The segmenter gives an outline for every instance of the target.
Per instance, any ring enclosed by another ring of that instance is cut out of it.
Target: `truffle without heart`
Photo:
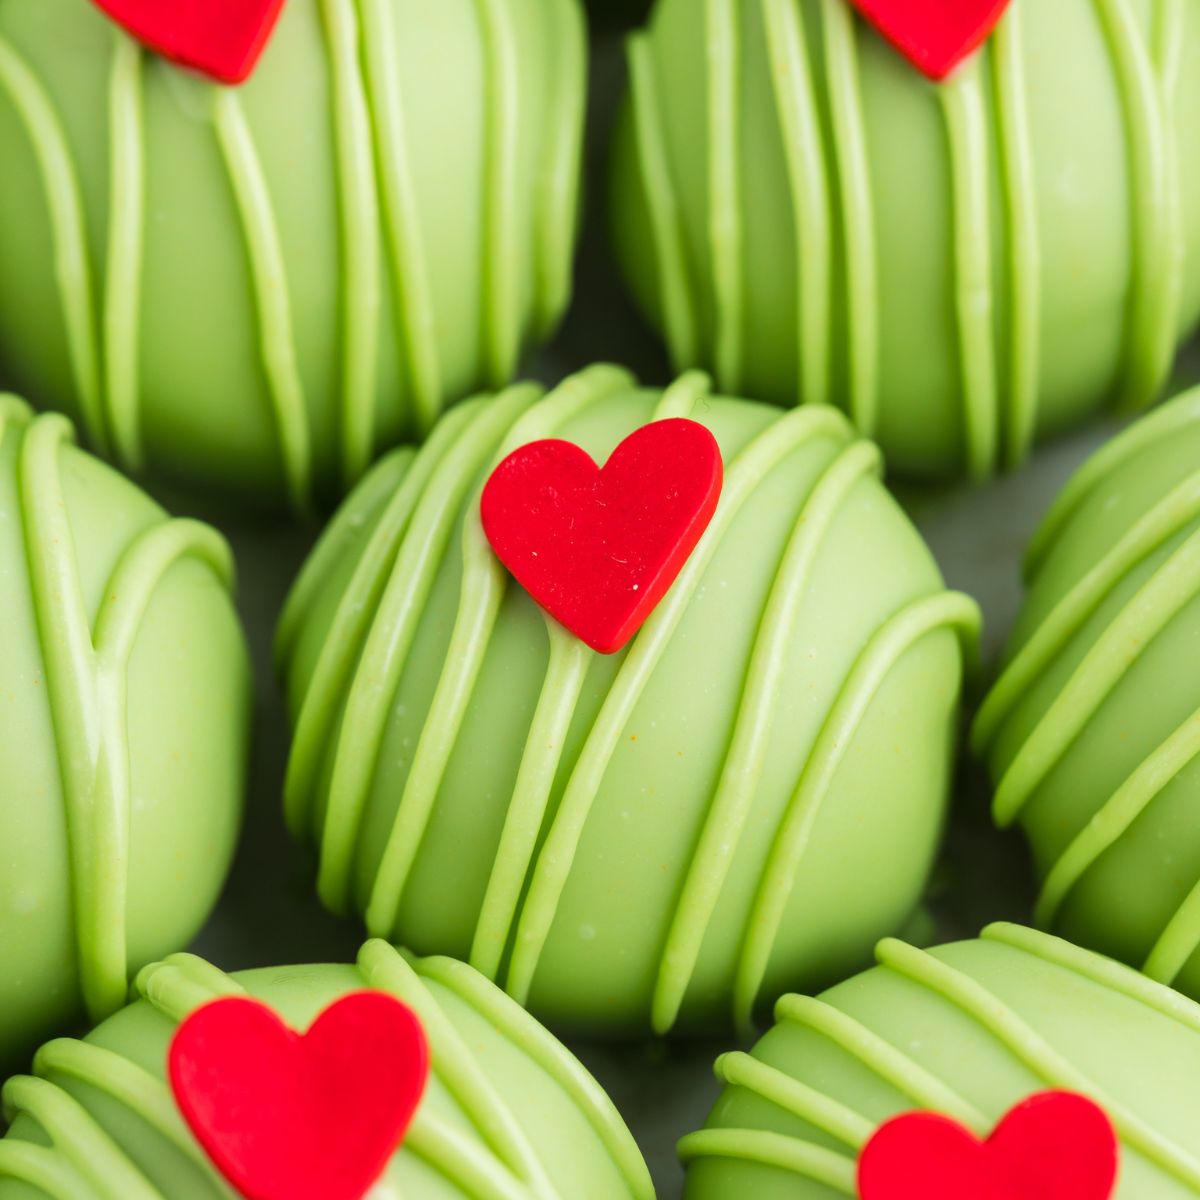
[[[90,442],[130,469],[231,500],[302,507],[339,498],[382,449],[425,434],[446,405],[483,386],[504,386],[527,346],[547,336],[565,309],[570,289],[586,84],[584,16],[578,0],[374,0],[364,3],[289,0],[249,81],[237,89],[220,86],[144,50],[89,0],[3,0],[0,17],[0,373],[38,404],[69,412]]]
[[[206,919],[225,877],[240,821],[250,717],[249,665],[229,591],[233,560],[217,532],[194,521],[174,521],[127,480],[72,445],[69,422],[57,414],[34,418],[27,406],[0,394],[0,948],[0,1068],[7,1074],[44,1038],[89,1016],[96,1021],[126,1003],[129,969],[186,945]]]
[[[385,459],[343,506],[303,571],[283,615],[277,647],[296,730],[286,787],[289,825],[320,847],[319,892],[330,908],[363,912],[372,933],[468,960],[557,1027],[604,1034],[728,1027],[789,987],[828,981],[861,962],[876,939],[904,922],[918,902],[942,829],[962,672],[962,641],[973,644],[979,613],[968,597],[946,592],[928,549],[878,480],[879,454],[833,409],[780,410],[710,395],[704,376],[686,376],[666,391],[643,389],[618,368],[592,367],[552,392],[527,384],[452,411],[420,452],[403,449]],[[550,437],[575,443],[601,464],[635,428],[669,417],[690,417],[714,433],[725,459],[724,488],[712,523],[664,599],[622,653],[603,657],[544,615],[493,555],[482,526],[479,495],[494,466],[515,448]]]
[[[1200,389],[1171,402],[1104,446],[1065,488],[1034,539],[1027,560],[1028,595],[1014,631],[1003,670],[975,721],[974,742],[996,781],[994,816],[1001,825],[1019,824],[1031,843],[1042,888],[1036,912],[1038,924],[1144,970],[1154,978],[1200,997]]]
[[[679,1149],[688,1171],[685,1200],[822,1200],[855,1195],[858,1155],[887,1120],[915,1109],[937,1111],[985,1138],[1012,1107],[1045,1090],[1077,1092],[1104,1109],[1121,1142],[1117,1200],[1183,1200],[1200,1196],[1200,1156],[1196,1150],[1196,1121],[1200,1106],[1200,1006],[1125,967],[1047,935],[1009,924],[986,929],[980,939],[923,951],[893,940],[880,944],[877,967],[814,998],[791,995],[778,1002],[778,1023],[749,1053],[733,1052],[717,1060],[716,1075],[726,1086],[704,1129],[683,1139]],[[1054,1189],[1055,1200],[1107,1200],[1107,1169],[1078,1173],[1079,1191]],[[1010,1200],[1034,1200],[1034,1189],[1023,1189]],[[1102,1138],[1098,1150],[1111,1158],[1111,1144]],[[950,1189],[944,1195],[965,1197],[975,1192]]]
[[[462,963],[442,959],[410,960],[383,942],[364,945],[355,964],[272,968],[228,976],[200,959],[181,954],[143,971],[137,982],[141,998],[80,1041],[61,1039],[44,1046],[34,1061],[35,1076],[11,1079],[2,1092],[6,1111],[15,1119],[0,1146],[0,1200],[113,1200],[221,1200],[231,1193],[189,1131],[164,1080],[169,1045],[178,1023],[203,1003],[245,993],[268,1004],[294,1029],[306,1029],[337,997],[366,988],[394,994],[418,1015],[428,1040],[432,1074],[403,1144],[386,1166],[380,1190],[417,1200],[470,1200],[497,1195],[516,1200],[653,1200],[653,1187],[636,1145],[606,1095],[569,1052],[499,990]],[[334,1122],[352,1115],[353,1096],[332,1103],[324,1119]]]
[[[849,0],[659,0],[647,29],[630,42],[631,98],[619,124],[612,182],[619,253],[639,302],[665,336],[677,367],[709,366],[724,390],[782,404],[836,402],[884,449],[890,470],[920,476],[985,475],[1023,460],[1036,439],[1072,426],[1110,404],[1133,410],[1154,400],[1166,382],[1178,342],[1200,316],[1200,121],[1200,6],[1176,0],[1081,0],[1011,3],[986,44],[939,86],[868,27]],[[886,5],[862,0],[863,7],[894,9],[897,22],[921,11],[988,9],[975,0]]]

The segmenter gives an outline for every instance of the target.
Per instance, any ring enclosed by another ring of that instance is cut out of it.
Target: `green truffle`
[[[249,673],[244,644],[229,593],[233,560],[216,531],[196,522],[173,520],[128,481],[72,445],[69,421],[57,414],[35,418],[21,402],[0,395],[0,904],[0,1067],[10,1069],[43,1039],[87,1015],[99,1020],[126,1002],[129,970],[186,944],[206,919],[229,866],[240,820],[249,724]]]
[[[1042,885],[1037,912],[1038,924],[1134,965],[1200,999],[1200,473],[1200,396],[1200,389],[1180,397],[1109,443],[1079,472],[1056,502],[1031,547],[1027,568],[1029,591],[1000,676],[977,719],[974,738],[996,781],[995,817],[1004,826],[1018,821],[1030,839]]]
[[[975,940],[923,951],[892,940],[878,947],[879,966],[816,997],[788,996],[778,1003],[778,1024],[748,1053],[730,1053],[717,1061],[717,1076],[726,1086],[704,1129],[685,1138],[679,1148],[688,1170],[686,1200],[828,1200],[855,1195],[857,1157],[878,1126],[903,1111],[930,1110],[948,1115],[984,1137],[1012,1107],[1034,1093],[1060,1089],[1085,1094],[1107,1111],[1122,1144],[1117,1200],[1184,1200],[1200,1196],[1200,1156],[1197,1152],[1196,1121],[1200,1106],[1200,1006],[1103,957],[1019,926],[997,925]]]
[[[612,195],[620,256],[642,306],[665,335],[677,366],[709,366],[723,389],[778,403],[837,402],[884,448],[890,468],[918,476],[985,475],[1025,458],[1034,439],[1070,426],[1109,403],[1134,409],[1153,400],[1167,377],[1179,337],[1200,315],[1200,122],[1200,8],[1183,0],[1061,0],[1012,4],[987,45],[941,86],[930,81],[875,34],[843,0],[659,0],[647,30],[630,41],[631,95],[618,132]]]
[[[252,79],[240,89],[221,87],[177,68],[137,46],[88,0],[2,0],[0,9],[0,369],[35,401],[75,416],[91,441],[127,467],[205,492],[300,506],[342,495],[380,450],[426,433],[448,401],[511,380],[524,347],[549,335],[569,300],[586,83],[584,20],[578,0],[290,0]]]
[[[386,458],[344,505],[297,582],[279,628],[278,653],[296,729],[286,788],[289,825],[320,848],[319,894],[334,911],[361,910],[372,934],[467,960],[554,1026],[592,1035],[730,1027],[790,986],[836,978],[863,962],[877,937],[902,925],[919,900],[942,828],[966,645],[974,645],[979,613],[968,597],[946,592],[929,550],[878,479],[879,453],[831,407],[792,411],[710,395],[706,377],[689,374],[665,391],[640,389],[625,371],[600,365],[551,392],[526,384],[453,410],[420,452],[405,448]],[[477,507],[482,482],[505,451],[551,435],[577,442],[600,462],[635,428],[661,417],[690,417],[710,427],[723,451],[727,476],[717,517],[667,596],[623,653],[601,657],[549,620],[503,570],[484,537]]]
[[[361,949],[357,964],[274,968],[227,975],[200,959],[181,954],[142,971],[137,985],[140,998],[81,1041],[62,1039],[44,1046],[35,1060],[35,1076],[12,1079],[3,1090],[4,1109],[15,1119],[7,1139],[0,1141],[0,1200],[113,1200],[221,1200],[230,1193],[186,1128],[164,1079],[168,1045],[178,1022],[200,1005],[223,996],[248,994],[269,1004],[294,1028],[304,1029],[337,997],[368,987],[395,994],[418,1014],[430,1043],[432,1076],[404,1144],[391,1159],[380,1186],[387,1194],[430,1200],[475,1200],[484,1196],[520,1200],[653,1200],[653,1189],[639,1150],[606,1095],[571,1054],[506,996],[467,966],[447,959],[412,960],[380,941]]]

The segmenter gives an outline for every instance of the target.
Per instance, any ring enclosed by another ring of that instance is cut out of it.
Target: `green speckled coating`
[[[273,968],[227,976],[201,959],[181,954],[141,972],[137,1001],[81,1041],[59,1040],[44,1046],[35,1060],[35,1077],[17,1077],[3,1088],[4,1112],[14,1120],[9,1136],[0,1143],[0,1200],[228,1200],[232,1197],[185,1126],[164,1079],[168,1045],[177,1023],[198,1006],[221,996],[246,993],[269,1004],[294,1028],[304,1029],[341,994],[369,987],[397,995],[419,1015],[430,1043],[432,1078],[404,1143],[371,1193],[372,1200],[653,1200],[653,1187],[636,1145],[606,1095],[575,1059],[526,1013],[469,967],[447,959],[410,960],[383,942],[365,944],[355,964]]]
[[[901,925],[919,900],[942,827],[966,643],[972,653],[980,616],[968,597],[946,592],[928,549],[878,480],[879,454],[831,407],[792,411],[710,396],[707,378],[692,373],[664,392],[639,389],[627,372],[599,365],[571,378],[549,396],[530,384],[452,411],[420,452],[403,448],[384,460],[344,505],[297,582],[281,622],[278,649],[296,732],[286,787],[289,825],[320,847],[319,893],[330,908],[364,912],[371,933],[468,960],[554,1026],[592,1035],[747,1026],[756,1006],[803,982],[828,981],[864,962],[876,937]],[[481,483],[505,451],[549,435],[570,438],[602,462],[635,427],[675,415],[705,422],[722,446],[727,476],[717,516],[666,598],[622,654],[599,657],[547,618],[509,578],[485,541],[477,511]]]
[[[778,1024],[748,1053],[730,1053],[717,1061],[717,1076],[726,1086],[704,1129],[683,1139],[679,1150],[688,1170],[685,1200],[837,1200],[858,1195],[854,1183],[858,1153],[881,1123],[902,1112],[925,1109],[948,1114],[983,1138],[1011,1107],[1035,1092],[1064,1089],[1088,1095],[1107,1111],[1121,1139],[1121,1171],[1114,1200],[1189,1200],[1200,1195],[1200,1006],[1122,966],[1049,936],[1016,926],[1000,925],[986,929],[980,939],[923,951],[889,939],[877,949],[879,966],[815,998],[789,995],[777,1005]]]
[[[479,386],[502,386],[512,377],[524,346],[547,335],[566,306],[570,287],[586,77],[583,16],[577,0],[292,0],[250,82],[237,90],[209,84],[141,50],[87,0],[0,0],[0,365],[33,399],[74,415],[93,443],[127,466],[198,488],[300,506],[343,493],[382,448],[427,432],[444,406]]]
[[[22,402],[0,394],[0,804],[0,1066],[9,1070],[44,1038],[83,1018],[101,1019],[126,1002],[129,969],[186,944],[206,919],[225,877],[240,820],[250,716],[249,671],[242,636],[229,594],[233,567],[228,547],[215,531],[194,521],[173,521],[132,484],[72,445],[69,421],[55,414],[36,418]]]
[[[1145,969],[1152,976],[1200,999],[1200,391],[1193,390],[1163,407],[1102,448],[1066,487],[1032,544],[1027,565],[1029,592],[1000,676],[977,719],[974,738],[996,781],[995,816],[1002,825],[1018,821],[1030,838],[1042,883],[1038,921],[1067,937]]]
[[[835,401],[884,449],[890,468],[919,476],[984,475],[1025,458],[1035,438],[1069,426],[1108,403],[1135,408],[1153,401],[1167,377],[1180,332],[1193,326],[1200,311],[1200,124],[1200,10],[1186,0],[1015,0],[986,48],[941,86],[927,80],[856,17],[848,0],[659,0],[647,29],[630,40],[631,98],[619,125],[612,188],[618,248],[639,301],[665,335],[677,365],[711,367],[724,390],[780,403]]]

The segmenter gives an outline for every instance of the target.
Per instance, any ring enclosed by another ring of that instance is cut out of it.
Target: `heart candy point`
[[[665,595],[696,546],[716,510],[724,474],[720,450],[711,432],[697,421],[676,418],[650,423],[625,438],[601,469],[581,447],[556,439],[534,442],[513,452],[492,472],[481,497],[482,528],[499,558],[537,604],[598,653],[614,653],[627,644]]]
[[[292,1030],[267,1006],[245,997],[225,997],[199,1009],[183,1022],[171,1043],[167,1074],[181,1112],[196,1138],[223,1175],[248,1200],[361,1200],[379,1178],[411,1123],[427,1083],[430,1059],[423,1029],[412,1011],[385,992],[364,992],[347,995],[325,1010],[303,1036]]]
[[[984,1142],[949,1117],[927,1112],[905,1114],[880,1126],[859,1159],[858,1186],[861,1200],[1036,1200],[1110,1200],[1115,1189],[1119,1163],[1119,1144],[1109,1117],[1093,1101],[1071,1092],[1045,1092],[1032,1096],[1011,1110]]]
[[[171,61],[226,84],[240,84],[250,77],[269,41],[281,13],[284,0],[92,0],[109,17],[150,50]]]
[[[989,38],[1011,0],[850,0],[868,22],[903,55],[927,76],[937,81],[943,80]]]

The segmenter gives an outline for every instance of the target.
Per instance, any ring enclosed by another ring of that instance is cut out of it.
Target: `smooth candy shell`
[[[142,492],[109,468],[65,442],[49,461],[34,462],[28,450],[35,429],[41,437],[59,417],[37,418],[0,396],[0,697],[4,697],[0,734],[0,1060],[5,1073],[21,1064],[39,1041],[84,1017],[77,956],[95,941],[76,927],[72,894],[81,883],[71,858],[61,757],[78,742],[58,731],[50,704],[61,716],[87,685],[85,677],[58,685],[50,678],[38,617],[46,613],[31,587],[30,548],[22,530],[31,510],[18,491],[18,471],[45,511],[65,513],[71,545],[40,547],[62,563],[69,595],[71,574],[77,569],[83,620],[91,624],[111,590],[118,561],[150,536],[173,536],[165,513]],[[137,619],[127,673],[127,703],[110,694],[98,707],[115,732],[109,745],[130,774],[130,851],[127,865],[126,950],[131,969],[188,943],[211,911],[232,856],[242,811],[250,720],[249,666],[239,624],[224,581],[194,545],[183,552],[152,590],[146,612]],[[93,853],[103,879],[120,881],[121,863],[76,829],[73,842],[83,857]],[[127,992],[123,975],[103,976],[118,1006]],[[96,829],[105,825],[102,803]]]
[[[494,988],[461,964],[434,960],[416,963],[415,975],[389,946],[365,946],[358,961],[373,968],[344,965],[283,967],[240,973],[231,980],[200,960],[185,958],[157,966],[141,978],[143,998],[89,1034],[87,1042],[163,1080],[169,1041],[180,1015],[220,991],[241,987],[276,1010],[293,1028],[305,1028],[337,997],[369,986],[391,991],[425,1014],[435,1073],[409,1140],[418,1141],[423,1124],[458,1140],[450,1145],[427,1138],[421,1155],[404,1148],[391,1158],[381,1186],[420,1200],[475,1200],[481,1187],[457,1174],[469,1167],[459,1147],[466,1147],[492,1190],[506,1186],[498,1153],[536,1165],[548,1182],[536,1191],[531,1183],[506,1183],[513,1195],[545,1196],[547,1200],[652,1200],[653,1190],[638,1148],[603,1091],[565,1049]],[[78,1200],[107,1200],[122,1171],[134,1165],[148,1188],[140,1200],[223,1200],[229,1192],[146,1120],[146,1113],[171,1126],[178,1117],[165,1089],[133,1108],[102,1092],[117,1085],[116,1070],[100,1071],[100,1090],[54,1070],[49,1049],[42,1069],[62,1089],[56,1103],[73,1096],[119,1147],[93,1160],[107,1190],[85,1183]],[[0,1146],[0,1200],[46,1200],[47,1192],[15,1181],[7,1156],[17,1143],[44,1140],[32,1117],[22,1114]],[[480,1126],[491,1118],[505,1122],[499,1150],[490,1147]],[[58,1045],[67,1060],[83,1061],[79,1044]],[[55,1162],[65,1167],[72,1144],[55,1153]],[[460,1099],[452,1098],[448,1085],[453,1067]],[[189,1152],[197,1148],[183,1133]]]
[[[881,965],[820,995],[815,1017],[806,1018],[799,997],[781,1001],[778,1024],[747,1054],[730,1054],[718,1061],[718,1076],[728,1082],[703,1131],[685,1138],[680,1149],[688,1168],[685,1200],[829,1200],[853,1194],[858,1147],[885,1120],[914,1108],[914,1096],[938,1096],[939,1112],[954,1104],[956,1120],[977,1120],[981,1136],[1017,1103],[1048,1087],[1072,1087],[1104,1105],[1121,1134],[1121,1174],[1114,1200],[1189,1200],[1200,1195],[1200,1165],[1195,1156],[1195,1117],[1200,1108],[1200,1007],[1118,964],[1017,926],[995,926],[979,939],[922,952],[890,941],[879,948]],[[767,1099],[766,1091],[795,1098],[782,1105]],[[765,1076],[754,1070],[756,1062],[781,1073]],[[876,1050],[871,1034],[884,1041]]]
[[[1200,868],[1200,761],[1192,750],[1200,704],[1200,579],[1187,564],[1195,558],[1200,516],[1194,498],[1200,485],[1200,391],[1178,398],[1101,449],[1066,488],[1035,540],[1028,563],[1029,591],[1006,654],[1004,669],[976,722],[975,743],[996,781],[996,816],[1006,823],[1017,821],[1028,835],[1043,888],[1037,916],[1049,929],[1146,970],[1154,977],[1200,998],[1200,923],[1195,914]],[[1081,691],[1075,719],[1069,719],[1071,680],[1087,660],[1101,672]],[[1080,614],[1071,622],[1052,617],[1056,609]]]
[[[286,788],[293,831],[324,846],[318,887],[327,904],[366,913],[372,931],[407,939],[421,951],[470,956],[557,1028],[607,1035],[727,1027],[794,983],[827,981],[853,968],[881,933],[901,926],[918,901],[941,833],[962,669],[960,634],[969,642],[978,614],[970,601],[945,591],[928,549],[873,473],[878,459],[834,411],[784,415],[766,406],[708,396],[702,379],[681,379],[666,400],[613,368],[594,368],[569,380],[540,406],[540,388],[522,387],[452,413],[419,457],[406,450],[388,458],[341,510],[298,584],[281,622],[279,654],[291,712],[300,725]],[[607,766],[576,783],[571,812],[587,812],[578,825],[554,821],[569,773],[598,725],[601,706],[629,677],[678,591],[673,591],[622,654],[602,658],[569,639],[555,653],[582,653],[584,677],[575,715],[562,661],[549,685],[547,620],[494,560],[478,525],[478,488],[506,449],[544,436],[563,436],[602,462],[630,431],[663,414],[662,403],[709,426],[726,461],[722,504],[745,499],[724,533],[720,506],[708,533],[714,556],[695,576],[675,632],[652,663],[642,695],[609,734]],[[781,608],[779,694],[765,709],[762,773],[749,793],[744,835],[728,830],[730,874],[708,921],[690,907],[677,928],[702,937],[694,968],[663,969],[665,950],[738,718],[747,730],[760,708],[746,696],[751,654],[785,549],[798,529],[812,530],[815,542],[794,620]],[[776,935],[750,916],[784,813],[806,771],[814,822],[798,868],[781,854],[769,897],[787,895]],[[538,818],[537,791],[517,778],[527,746],[532,770],[554,774],[555,735],[530,730],[544,687],[547,705],[571,721],[545,821]],[[379,545],[377,589],[349,582],[388,504],[397,497],[421,504],[406,540],[387,533]],[[463,602],[463,560],[471,563],[470,605],[494,582],[502,591],[495,626],[447,651]],[[504,891],[535,878],[540,893],[530,902],[514,896],[521,971],[510,971]],[[758,437],[779,463],[739,485],[739,457]],[[735,976],[749,932],[768,951],[734,1004]],[[412,861],[402,889],[379,871],[388,839]],[[467,700],[462,720],[429,718],[438,686]],[[898,614],[921,619],[887,649],[866,644]],[[556,827],[552,849],[528,860],[518,838]],[[414,599],[416,619],[408,633],[389,615],[406,595]],[[841,689],[859,705],[843,724],[829,716]],[[464,693],[454,681],[482,646],[482,666]],[[402,644],[394,685],[382,657],[395,636]],[[443,745],[450,754],[439,786],[434,749]],[[846,756],[837,767],[829,749],[833,727]],[[357,619],[377,626],[369,653]],[[391,600],[379,601],[398,550]],[[366,715],[373,698],[379,699],[379,732]],[[434,546],[424,572],[413,553]],[[825,748],[814,753],[813,741],[828,723]],[[510,810],[516,830],[500,849]],[[863,674],[846,683],[861,654]]]
[[[122,36],[88,0],[6,0],[0,11],[0,153],[5,178],[0,215],[0,372],[37,402],[80,417],[83,354],[67,338],[66,312],[104,349],[111,376],[100,379],[108,407],[142,437],[148,469],[175,484],[260,505],[339,497],[380,450],[425,433],[445,404],[512,376],[525,345],[543,338],[562,313],[569,291],[585,89],[584,24],[578,0],[395,1],[365,6],[290,0],[250,82],[231,92],[153,57],[121,50]],[[78,190],[80,217],[57,237],[49,213],[70,205],[65,186],[48,193],[16,97],[48,113],[35,144],[45,155],[61,150]],[[403,127],[373,168],[373,119],[390,129],[385,91],[394,84]],[[69,251],[85,261],[93,275],[90,292],[75,273],[68,284],[54,266]],[[390,18],[392,37],[358,25],[367,11]],[[122,185],[120,237],[111,224],[110,188]],[[137,457],[132,434],[112,449],[123,462]],[[130,128],[141,111],[142,143],[111,127]],[[238,202],[242,194],[258,219],[245,225]],[[489,85],[511,97],[511,110],[488,92]],[[138,190],[144,191],[144,219],[136,221]],[[372,54],[356,54],[358,32]],[[59,127],[61,147],[44,132]]]
[[[1009,55],[1001,33],[943,89],[923,77],[839,0],[730,1],[659,0],[646,33],[631,41],[632,97],[618,128],[612,183],[617,249],[638,301],[668,339],[677,365],[713,368],[722,389],[782,404],[825,399],[843,405],[885,451],[890,471],[922,476],[983,475],[1025,458],[1031,439],[1064,430],[1115,401],[1148,402],[1166,381],[1177,336],[1194,327],[1200,310],[1200,127],[1186,115],[1200,110],[1200,10],[1155,0],[1072,0],[1012,4],[1019,44]],[[1172,79],[1163,115],[1157,108],[1152,54],[1169,46]],[[1135,352],[1148,363],[1142,384],[1125,387],[1127,356]],[[1138,331],[1130,326],[1135,283],[1146,284]],[[1007,161],[1028,172],[1029,184],[1008,184],[1000,165]],[[1161,40],[1151,31],[1172,12],[1181,19]],[[1003,116],[995,98],[1001,81],[1012,96]],[[1141,173],[1156,161],[1168,174]],[[1016,401],[1018,372],[1029,373]]]

